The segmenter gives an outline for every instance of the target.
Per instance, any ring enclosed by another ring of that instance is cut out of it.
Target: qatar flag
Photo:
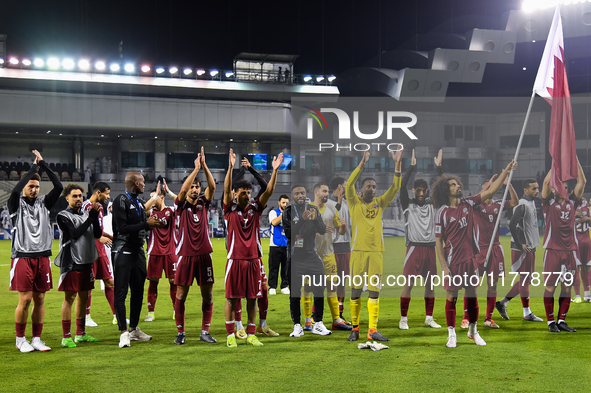
[[[552,157],[552,173],[550,184],[565,199],[569,199],[561,183],[578,177],[575,137],[570,96],[565,66],[563,32],[560,14],[560,4],[556,9],[534,86],[535,93],[546,99],[552,106],[549,142],[549,151]]]

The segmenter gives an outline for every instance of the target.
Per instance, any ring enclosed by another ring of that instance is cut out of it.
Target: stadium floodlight
[[[316,81],[319,83],[323,81],[324,80],[324,76],[317,76]]]
[[[157,67],[159,68],[155,68],[157,69],[155,70],[157,74],[161,74],[166,70],[162,67]]]
[[[59,59],[55,58],[49,58],[47,61],[47,66],[51,69],[59,69],[60,65]]]
[[[112,72],[116,72],[120,71],[120,65],[116,63],[112,63],[109,67]]]
[[[546,9],[555,7],[559,4],[567,5],[580,3],[584,3],[586,0],[524,0],[522,3],[522,10],[526,12],[531,12],[533,11]]]
[[[332,75],[328,77],[328,81],[331,82],[333,82],[336,78],[336,76]]]
[[[202,69],[198,69],[196,72],[198,76],[203,76],[201,75],[205,74],[206,71]]]
[[[85,59],[81,59],[78,63],[78,66],[80,70],[86,71],[90,69],[90,63],[89,61]]]
[[[183,70],[183,74],[187,76],[191,74],[192,73],[192,69],[190,68],[186,68]]]
[[[169,68],[169,73],[173,75],[177,73],[178,72],[178,68],[174,66]]]
[[[69,70],[73,69],[75,65],[73,60],[68,58],[67,58],[62,61],[62,67],[67,70]]]
[[[234,74],[234,72],[232,71],[229,71],[225,72],[225,77],[227,78],[231,78]]]
[[[211,78],[212,77],[213,77],[217,76],[219,72],[217,72],[219,71],[214,69],[210,71]]]
[[[2,58],[0,58],[0,65],[3,65],[4,63],[4,59]]]
[[[150,71],[152,69],[147,65],[142,65],[141,70],[142,72],[146,73]]]
[[[31,60],[27,59],[23,59],[22,62],[22,64],[26,66],[30,66],[32,64]]]
[[[128,63],[126,64],[125,64],[124,68],[126,72],[131,73],[135,71],[135,66],[133,64],[129,63]]]
[[[101,71],[105,70],[106,66],[105,62],[101,61],[97,61],[95,64],[95,68],[100,71]]]
[[[9,63],[13,65],[17,65],[19,64],[19,60],[17,58],[13,57],[12,56],[9,60]]]
[[[33,63],[35,67],[43,67],[45,64],[44,60],[40,58],[35,58],[37,59],[34,59]]]
[[[307,76],[304,76],[303,80],[305,81],[303,82],[308,82],[312,80],[312,77],[310,75],[306,75]]]

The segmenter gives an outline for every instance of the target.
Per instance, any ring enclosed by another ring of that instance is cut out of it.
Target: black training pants
[[[290,287],[290,310],[293,323],[297,324],[301,323],[301,289],[304,282],[304,276],[309,276],[311,280],[309,284],[314,295],[314,322],[321,322],[323,318],[324,302],[324,264],[321,258],[316,254],[306,254],[302,255],[292,254],[288,266],[288,271]]]
[[[281,289],[288,287],[289,283],[289,278],[286,266],[287,258],[287,247],[275,246],[271,246],[269,249],[269,257],[268,261],[269,268],[268,283],[268,287],[276,290],[278,282],[279,270],[281,270]]]
[[[130,306],[130,328],[135,329],[138,325],[142,308],[145,281],[147,276],[145,253],[142,248],[130,250],[124,248],[119,251],[113,251],[112,256],[114,275],[114,305],[120,331],[127,330],[126,315],[126,307],[125,303],[129,287],[131,291]]]

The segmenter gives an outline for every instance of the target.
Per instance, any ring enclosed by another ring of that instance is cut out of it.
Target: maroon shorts
[[[186,256],[179,256],[175,276],[174,285],[191,286],[194,278],[199,286],[206,285],[210,285],[214,283],[213,264],[211,254],[204,254],[190,257]]]
[[[259,262],[261,274],[261,283],[262,291],[266,292],[268,288],[267,285],[267,278],[265,268],[261,258],[260,260],[259,258]]]
[[[23,292],[30,291],[43,293],[53,288],[52,281],[50,257],[34,257],[30,258],[24,257],[13,258],[11,263],[10,278],[10,290]]]
[[[579,242],[579,246],[578,255],[579,265],[584,265],[591,266],[591,242]]]
[[[113,279],[113,275],[109,258],[105,255],[100,255],[98,261],[94,262],[92,268],[93,274],[95,279],[99,279],[104,280]]]
[[[574,279],[577,263],[577,252],[573,250],[569,251],[545,249],[544,260],[543,278],[545,282],[548,276],[547,283],[548,286],[557,286],[558,282],[564,282],[566,278],[575,280]],[[571,277],[565,277],[565,274],[571,274]]]
[[[403,275],[407,277],[412,275],[417,276],[419,275],[425,278],[432,275],[437,275],[437,269],[435,249],[434,247],[422,246],[407,246],[406,254],[403,271]]]
[[[177,256],[173,254],[167,255],[148,255],[148,260],[147,279],[158,279],[162,278],[162,273],[164,270],[166,278],[174,278],[176,270],[178,260]]]
[[[60,276],[58,287],[58,291],[81,292],[90,290],[94,289],[94,279],[93,269],[87,269],[80,271],[71,271],[64,274]]]
[[[261,264],[260,259],[240,260],[233,260],[231,259],[227,261],[225,275],[225,297],[228,299],[241,299],[239,298],[253,299],[262,297],[262,289]]]
[[[477,255],[476,260],[478,271],[478,273],[481,277],[484,273],[488,276],[492,271],[493,279],[505,276],[505,266],[504,251],[501,245],[493,245],[493,246],[487,267],[484,266],[485,261],[488,250],[488,248],[482,248],[480,253]]]
[[[334,253],[335,257],[337,266],[337,273],[340,277],[343,273],[345,277],[346,276],[350,275],[350,252],[348,253]]]
[[[477,266],[476,257],[474,257],[466,261],[452,265],[450,268],[451,278],[445,277],[443,281],[445,290],[455,291],[464,288],[475,288],[480,284]]]

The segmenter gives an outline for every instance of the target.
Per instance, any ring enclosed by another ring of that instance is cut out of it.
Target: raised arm
[[[14,213],[18,210],[19,204],[19,199],[25,186],[26,186],[33,176],[35,174],[38,172],[38,166],[34,163],[26,174],[16,185],[13,189],[7,203],[8,210],[10,214]]]
[[[369,151],[365,151],[362,159],[356,168],[351,174],[346,182],[345,194],[347,199],[349,203],[355,203],[355,199],[357,195],[355,188],[355,184],[361,174],[366,163],[368,162],[370,155]]]
[[[395,162],[395,172],[392,185],[388,189],[379,199],[381,207],[385,207],[391,203],[394,199],[401,187],[401,162],[403,149],[399,149],[395,154],[392,150],[391,153],[392,157]]]
[[[180,203],[183,203],[186,199],[186,195],[189,191],[197,175],[201,165],[200,160],[201,162],[200,152],[194,162],[195,169],[189,175],[183,184],[179,193],[177,197]]]
[[[546,200],[551,195],[550,182],[552,170],[550,169],[547,174],[544,180],[541,195],[542,199]]]
[[[402,178],[401,185],[400,200],[403,210],[406,210],[408,208],[410,200],[409,199],[407,187],[411,176],[415,169],[416,165],[415,150],[413,149],[412,151],[411,164],[404,176]]]
[[[512,160],[496,179],[492,183],[489,188],[480,192],[481,200],[485,201],[484,200],[492,198],[500,188],[509,174],[511,170],[516,170],[517,164]]]
[[[166,181],[163,177],[163,188],[165,193],[174,200],[176,200],[177,196],[177,195],[172,192],[167,185]]]
[[[436,166],[437,177],[443,175],[442,162],[442,150],[441,148],[438,152],[438,153],[437,157],[434,158],[434,162]]]
[[[215,181],[213,177],[206,164],[205,159],[204,149],[202,146],[200,156],[201,160],[200,163],[203,169],[208,185],[208,186],[204,193],[205,197],[208,201],[212,200],[215,192],[216,186]]]
[[[160,180],[157,185],[156,191],[155,195],[150,198],[145,204],[145,211],[148,216],[150,210],[154,205],[156,201],[159,197],[161,194],[161,185]]]
[[[578,174],[577,183],[574,189],[574,193],[576,197],[576,198],[580,200],[582,198],[586,183],[586,178],[584,174],[584,173],[577,156],[577,160]]]
[[[51,181],[53,185],[53,189],[46,195],[44,202],[46,207],[50,210],[59,198],[63,190],[63,186],[58,177],[47,165],[40,154],[37,150],[31,151],[35,154],[36,158],[36,162],[47,174]]]
[[[232,171],[236,160],[236,156],[233,152],[233,149],[230,149],[229,154],[229,166],[228,171],[225,178],[224,185],[224,192],[223,201],[224,205],[229,205],[232,201]]]
[[[269,199],[273,193],[276,185],[277,175],[278,170],[283,160],[283,153],[280,153],[279,155],[273,158],[273,164],[272,162],[273,172],[271,178],[268,184],[267,183],[266,191],[261,195],[260,199],[260,203],[265,207]]]
[[[513,208],[519,204],[519,198],[515,190],[512,185],[509,185],[509,191],[511,198],[509,202],[509,204],[507,208],[509,209]]]
[[[98,219],[99,213],[98,208],[93,207],[89,212],[89,214],[86,220],[80,226],[76,227],[74,225],[67,217],[61,214],[58,214],[57,218],[58,225],[62,231],[68,233],[71,240],[76,240],[82,236],[91,225],[96,224],[93,228],[93,233],[95,238],[100,238],[102,232],[100,226]],[[98,227],[98,230],[95,228]]]

